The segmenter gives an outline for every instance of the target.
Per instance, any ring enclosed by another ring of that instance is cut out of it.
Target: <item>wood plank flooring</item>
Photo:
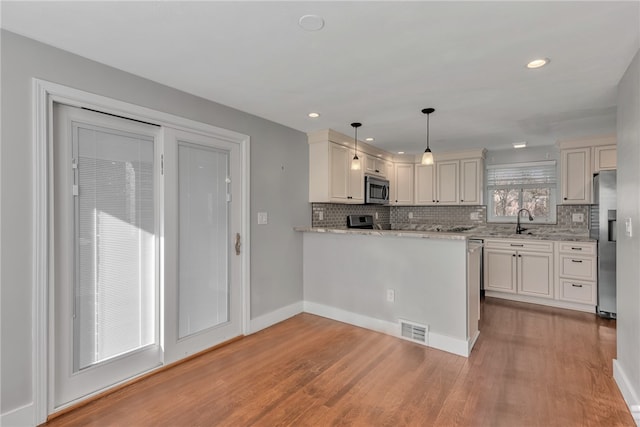
[[[46,423],[52,426],[508,426],[633,426],[634,422],[612,378],[612,360],[615,356],[615,321],[602,319],[590,314],[488,298],[482,304],[481,334],[469,359],[309,314],[302,314],[258,333],[148,378]]]

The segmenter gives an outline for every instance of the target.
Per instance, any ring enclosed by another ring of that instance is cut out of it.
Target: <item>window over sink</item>
[[[495,165],[487,166],[487,222],[515,223],[517,219],[517,214],[520,209],[528,209],[534,218],[533,223],[549,224],[556,223],[556,198],[557,170],[555,161],[541,161],[535,162]],[[526,219],[522,219],[527,223],[531,223]]]

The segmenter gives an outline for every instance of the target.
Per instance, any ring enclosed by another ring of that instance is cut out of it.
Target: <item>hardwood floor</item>
[[[612,378],[612,360],[615,356],[615,321],[602,319],[590,314],[487,298],[482,305],[481,335],[469,359],[309,314],[302,314],[258,333],[148,378],[46,423],[55,426],[423,426],[634,426],[634,422]]]

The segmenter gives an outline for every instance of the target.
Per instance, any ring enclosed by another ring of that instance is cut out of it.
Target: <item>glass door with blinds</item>
[[[163,133],[165,146],[165,316],[165,362],[170,363],[241,335],[242,325],[241,251],[243,242],[241,234],[241,181],[240,146],[235,142],[183,130],[165,128]]]
[[[50,371],[51,411],[61,407],[162,364],[162,351],[160,346],[159,215],[158,127],[77,108],[54,104],[54,134],[53,261],[55,266],[53,316],[54,324],[52,365]]]

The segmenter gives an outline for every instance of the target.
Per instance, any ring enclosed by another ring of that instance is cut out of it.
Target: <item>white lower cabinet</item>
[[[592,312],[597,302],[597,274],[596,242],[558,242],[521,239],[486,239],[484,257],[484,288],[489,296]]]
[[[547,253],[541,253],[518,251],[517,256],[518,288],[518,293],[520,294],[546,298],[554,298],[553,261],[553,252]]]
[[[485,290],[495,291],[546,298],[554,298],[553,242],[524,242],[516,240],[485,240]]]
[[[559,299],[563,301],[586,304],[593,306],[597,305],[597,267],[596,242],[570,243],[559,243],[557,257],[558,261],[559,289]]]

